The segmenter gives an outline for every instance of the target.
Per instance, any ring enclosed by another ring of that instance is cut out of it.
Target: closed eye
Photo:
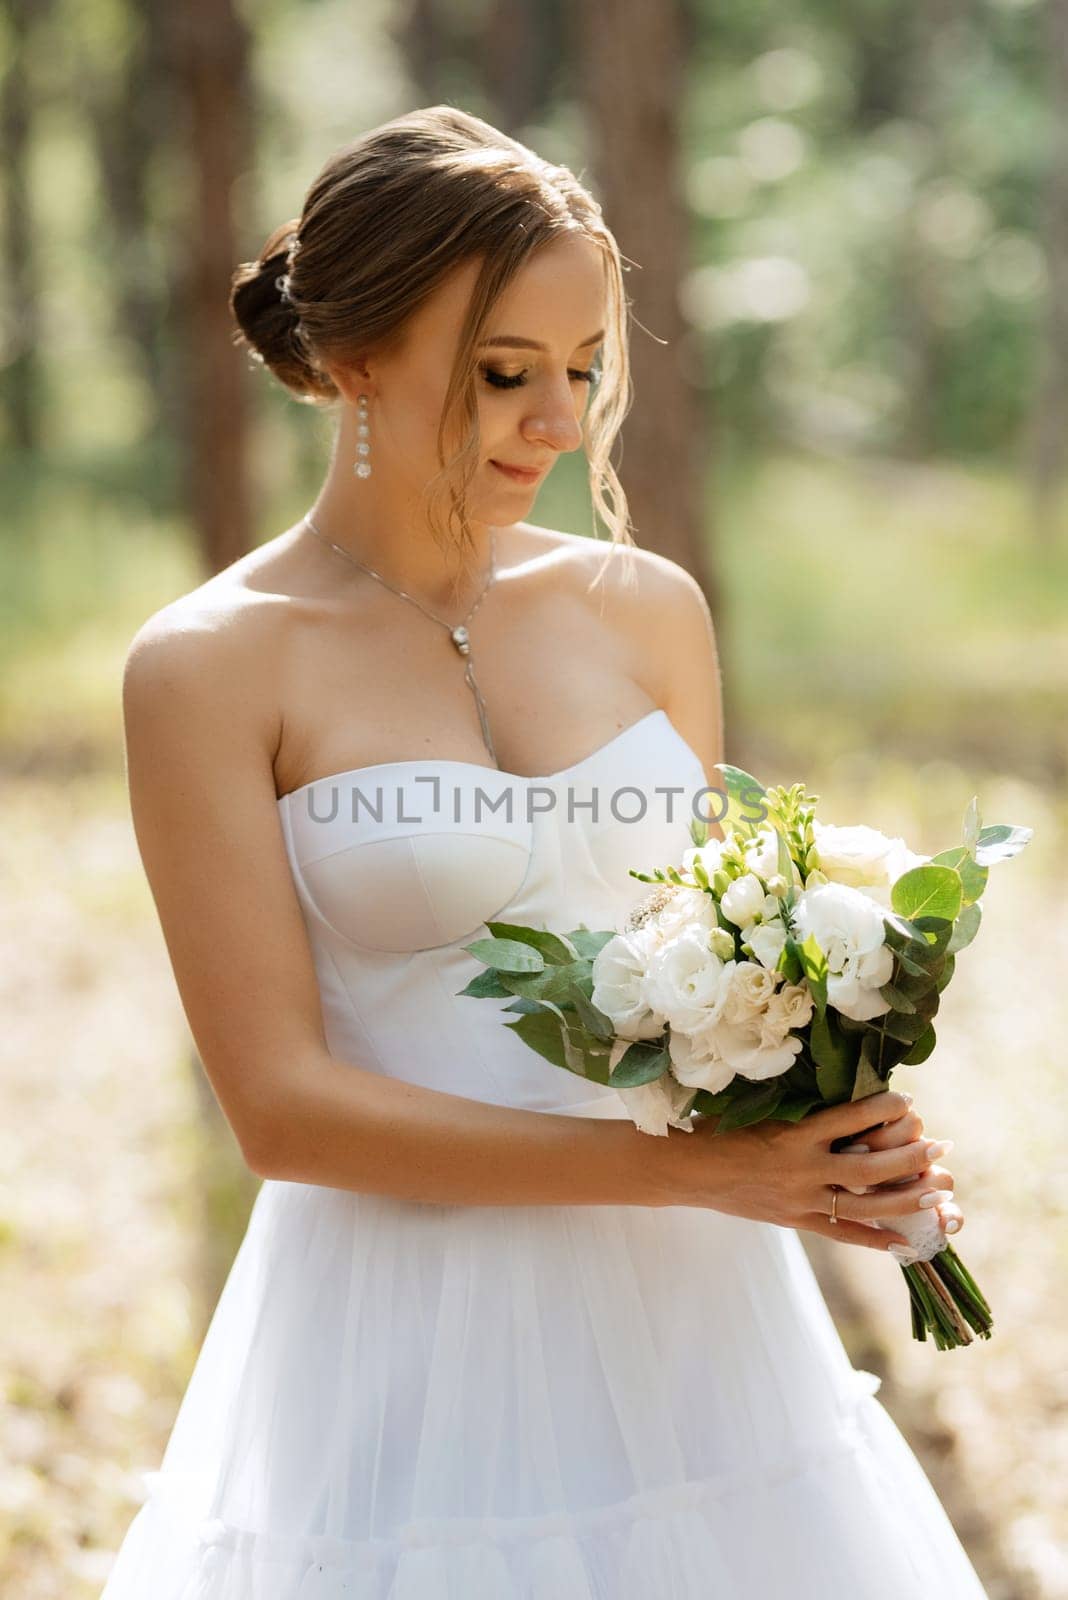
[[[500,388],[516,388],[526,384],[526,368],[522,373],[511,375],[501,373],[486,365],[482,365],[480,369],[485,380],[492,386]],[[593,384],[601,377],[600,367],[594,366],[587,370],[570,369],[568,375],[573,380]]]

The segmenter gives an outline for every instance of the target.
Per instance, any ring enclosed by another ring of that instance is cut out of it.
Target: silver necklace
[[[455,626],[428,610],[421,602],[389,582],[324,535],[315,526],[310,516],[305,514],[303,520],[314,535],[353,564],[376,579],[393,592],[417,606],[429,617],[446,628],[453,643],[460,655],[466,658],[465,680],[473,692],[478,713],[483,740],[495,764],[499,765],[491,736],[485,704],[475,677],[467,626],[496,577],[495,550],[495,530],[491,528],[489,575],[483,588],[464,621]]]

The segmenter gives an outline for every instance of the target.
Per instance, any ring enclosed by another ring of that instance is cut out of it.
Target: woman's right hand
[[[890,1243],[908,1244],[908,1240],[889,1227],[875,1226],[871,1218],[888,1219],[918,1208],[919,1193],[936,1186],[952,1190],[952,1175],[944,1168],[932,1168],[927,1139],[918,1135],[923,1124],[903,1093],[888,1091],[812,1112],[797,1123],[769,1119],[748,1127],[715,1134],[716,1118],[694,1117],[693,1131],[671,1140],[676,1182],[684,1191],[670,1203],[699,1206],[821,1234],[838,1242],[885,1250]],[[917,1124],[917,1133],[906,1142],[883,1150],[852,1154],[836,1151],[834,1145],[860,1141],[867,1129],[908,1116]],[[910,1177],[914,1185],[852,1193],[867,1186]],[[838,1187],[837,1224],[829,1218],[834,1187]]]

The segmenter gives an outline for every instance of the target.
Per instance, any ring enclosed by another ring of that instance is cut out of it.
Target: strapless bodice
[[[647,714],[576,764],[551,775],[521,776],[473,763],[423,758],[351,769],[305,784],[277,801],[286,847],[315,962],[326,1038],[332,1055],[394,1077],[497,1104],[602,1115],[623,1114],[618,1095],[544,1062],[509,1030],[500,1014],[509,1002],[469,998],[459,993],[483,966],[462,947],[487,934],[487,922],[498,920],[565,930],[618,927],[627,909],[649,890],[627,873],[680,861],[706,780],[700,760],[661,708]]]

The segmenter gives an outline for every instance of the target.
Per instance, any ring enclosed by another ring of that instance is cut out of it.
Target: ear
[[[369,365],[365,359],[361,357],[344,364],[323,364],[340,395],[349,403],[354,405],[361,394],[368,394],[368,385],[372,382]]]

